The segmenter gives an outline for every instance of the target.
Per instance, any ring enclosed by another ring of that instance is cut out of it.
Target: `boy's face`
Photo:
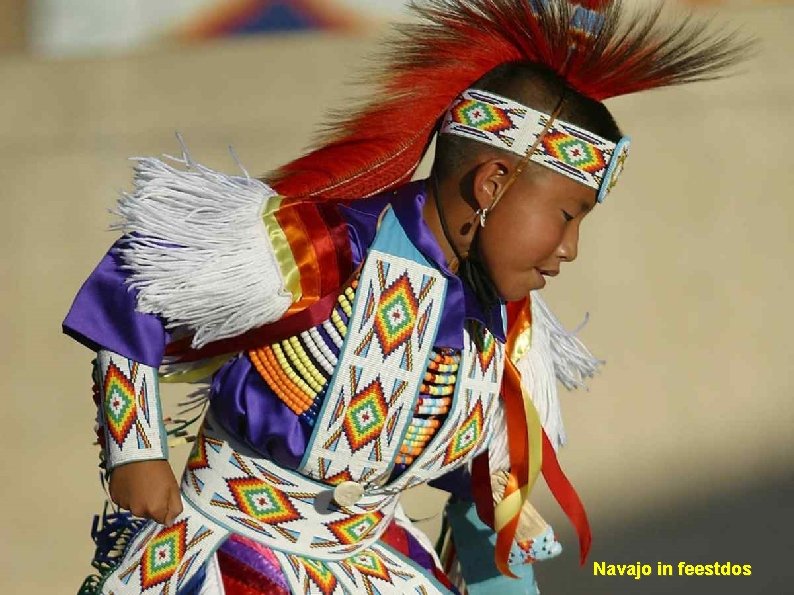
[[[525,298],[531,291],[546,286],[546,277],[558,275],[562,262],[571,262],[577,257],[580,224],[596,203],[596,191],[571,179],[542,167],[536,166],[521,174],[489,214],[484,228],[479,231],[479,251],[493,282],[502,298],[510,301]],[[494,177],[495,182],[490,186],[490,193],[498,194],[500,181]],[[491,200],[488,196],[477,196],[478,203],[488,205]],[[511,175],[497,168],[496,177],[502,176],[502,182]],[[483,192],[488,193],[489,189],[483,185]]]

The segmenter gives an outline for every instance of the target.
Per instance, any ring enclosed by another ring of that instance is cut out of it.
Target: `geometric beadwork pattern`
[[[379,524],[383,518],[383,514],[379,512],[375,512],[364,515],[361,515],[326,524],[331,531],[339,538],[340,542],[347,544],[354,544],[359,542],[370,534]]]
[[[448,415],[434,437],[404,473],[388,485],[389,490],[403,490],[426,482],[451,471],[469,461],[487,446],[492,430],[490,422],[498,405],[505,354],[505,347],[479,322],[471,320],[464,331],[464,347],[461,353],[460,367],[457,378],[455,391]]]
[[[123,556],[118,559],[118,565],[106,579],[100,592],[116,595],[175,595],[209,559],[219,545],[229,534],[227,530],[206,518],[183,499],[183,511],[169,528],[149,520],[133,537]]]
[[[563,162],[572,167],[591,173],[596,173],[604,169],[606,165],[603,153],[600,149],[586,141],[569,134],[561,132],[556,132],[545,135],[542,141],[543,147],[547,154]]]
[[[150,520],[135,534],[117,567],[104,582],[101,592],[116,595],[176,595],[210,559],[218,547],[229,535],[229,531],[203,514],[186,499],[183,510],[172,527],[165,528]],[[289,584],[290,592],[311,594],[342,595],[357,593],[399,595],[406,593],[423,593],[429,595],[448,595],[448,591],[421,568],[378,541],[335,560],[329,558],[321,551],[305,556],[275,548],[260,538],[252,539],[271,550]]]
[[[393,212],[388,208],[382,216],[378,232],[361,270],[351,317],[335,373],[328,386],[323,405],[308,448],[299,467],[302,473],[322,482],[331,483],[341,474],[363,484],[386,481],[414,411],[439,323],[446,283],[442,273],[428,263],[410,242]]]
[[[607,178],[610,163],[613,159],[617,145],[582,129],[559,120],[555,120],[532,157],[532,161],[542,164],[559,173],[593,188],[598,191],[598,201],[602,203],[610,187],[614,185],[614,178],[611,184]],[[544,115],[540,120],[544,126],[548,120]]]
[[[105,412],[108,432],[121,449],[137,418],[135,390],[131,380],[112,362],[110,362],[105,373],[103,389]]]
[[[208,461],[205,441],[199,436],[197,436],[196,447],[192,450],[187,463],[187,468],[191,470],[196,470],[206,468],[208,467]]]
[[[509,110],[477,99],[466,99],[456,104],[452,110],[452,119],[456,122],[475,129],[496,134],[514,128]]]
[[[549,119],[548,115],[506,98],[484,91],[469,89],[461,94],[450,107],[444,118],[440,133],[448,133],[479,141],[524,156],[533,146],[544,129]],[[530,159],[598,191],[598,202],[602,202],[615,183],[622,169],[628,150],[628,137],[617,144],[564,121],[556,119]],[[620,167],[614,168],[609,167],[613,157],[621,159]],[[621,144],[626,146],[620,151],[616,150]]]
[[[106,350],[100,350],[97,355],[95,372],[101,392],[100,423],[104,437],[102,441],[106,457],[106,465],[108,472],[120,464],[136,461],[167,458],[167,449],[159,399],[157,370]]]
[[[483,432],[484,423],[482,405],[481,401],[477,401],[474,409],[460,427],[456,431],[451,440],[447,448],[444,459],[444,464],[448,465],[460,459],[470,452],[477,444]]]
[[[527,110],[520,107],[488,100],[487,97],[475,93],[468,97],[462,97],[451,107],[448,118],[447,127],[468,131],[470,135],[476,136],[485,141],[490,138],[495,137],[506,147],[513,146],[514,140],[509,132],[518,130],[517,125],[526,116]]]
[[[187,539],[186,535],[187,525],[186,521],[181,521],[163,529],[155,535],[143,552],[141,567],[141,585],[143,590],[148,589],[169,580],[176,571],[184,557],[186,550]]]
[[[493,335],[489,332],[482,333],[478,333],[474,338],[475,346],[477,350],[477,359],[479,363],[481,372],[484,374],[492,365],[494,357],[496,353],[496,346],[497,342]]]
[[[227,484],[240,510],[261,522],[269,524],[278,524],[300,519],[301,517],[284,494],[263,481],[253,478],[228,479]]]
[[[417,299],[407,274],[403,274],[383,292],[375,312],[375,331],[381,345],[384,356],[388,356],[409,339],[417,320],[418,304]]]
[[[385,423],[388,412],[388,406],[385,399],[382,388],[377,380],[375,380],[354,396],[345,415],[343,426],[345,434],[352,449],[356,451],[366,445],[379,436]]]
[[[182,480],[182,492],[186,500],[214,522],[234,532],[270,548],[327,560],[342,559],[373,544],[391,522],[398,498],[394,494],[365,495],[353,505],[340,507],[330,498],[330,487],[312,480],[293,470],[283,468],[268,459],[243,454],[244,447],[213,422],[209,413],[193,449],[204,453],[205,465],[186,470]]]
[[[320,591],[324,595],[329,595],[333,594],[337,587],[338,582],[335,576],[324,562],[310,559],[303,558],[301,562],[306,572],[308,577],[312,582]],[[306,591],[308,593],[311,589],[311,585]]]
[[[436,581],[425,569],[418,566],[411,560],[398,554],[390,547],[379,542],[341,561],[320,560],[274,551],[281,564],[282,569],[292,593],[305,593],[320,595],[345,595],[349,594],[388,595],[418,594],[425,595],[447,595],[451,593]]]
[[[361,573],[374,578],[378,578],[385,581],[392,581],[388,570],[382,559],[380,558],[371,551],[366,551],[351,557],[348,563],[357,569]]]

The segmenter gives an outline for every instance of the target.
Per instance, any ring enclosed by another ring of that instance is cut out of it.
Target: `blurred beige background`
[[[543,594],[793,593],[794,421],[792,234],[794,230],[792,135],[794,131],[793,6],[781,4],[723,10],[721,16],[763,39],[760,55],[735,78],[617,100],[609,104],[622,126],[635,140],[632,158],[618,189],[585,225],[579,260],[546,290],[547,300],[570,327],[588,311],[593,316],[582,337],[609,364],[587,392],[563,396],[570,442],[560,459],[588,508],[595,536],[590,565],[577,567],[575,539],[542,487],[537,490],[538,507],[552,519],[568,550],[561,559],[537,567]],[[173,131],[182,131],[196,160],[230,172],[236,169],[225,147],[232,145],[251,172],[265,172],[301,153],[327,108],[343,106],[351,91],[344,83],[377,40],[317,34],[222,42],[196,47],[153,50],[127,57],[45,61],[14,54],[0,55],[0,251],[0,305],[0,400],[2,475],[0,486],[0,593],[73,594],[89,570],[91,517],[103,504],[93,446],[88,352],[59,334],[61,322],[78,287],[115,237],[106,231],[115,195],[131,182],[128,156],[179,152]],[[750,578],[647,578],[642,580],[593,578],[592,562],[750,563],[754,571]],[[408,510],[434,534],[443,495],[428,489],[409,495]],[[173,452],[174,465],[181,468],[185,449]],[[173,405],[179,391],[166,390],[165,403]]]

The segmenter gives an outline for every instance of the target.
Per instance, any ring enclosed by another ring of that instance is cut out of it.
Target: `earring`
[[[480,226],[482,228],[484,228],[486,224],[487,217],[489,213],[489,209],[486,207],[487,208],[482,208],[478,210],[476,214],[479,216]]]

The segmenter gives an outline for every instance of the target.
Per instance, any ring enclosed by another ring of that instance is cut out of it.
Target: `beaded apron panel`
[[[333,491],[328,485],[319,483],[294,471],[282,468],[267,459],[245,455],[243,446],[238,444],[208,417],[195,444],[182,480],[182,494],[202,513],[227,530],[246,536],[273,549],[328,560],[342,559],[374,543],[392,520],[397,499],[394,495],[365,495],[354,505],[343,507],[333,501]]]
[[[326,483],[349,481],[371,484],[386,481],[413,415],[421,382],[425,374],[439,322],[446,286],[444,276],[427,261],[408,240],[393,213],[387,209],[361,272],[346,336],[335,373],[328,386],[309,446],[300,466],[301,472]]]

